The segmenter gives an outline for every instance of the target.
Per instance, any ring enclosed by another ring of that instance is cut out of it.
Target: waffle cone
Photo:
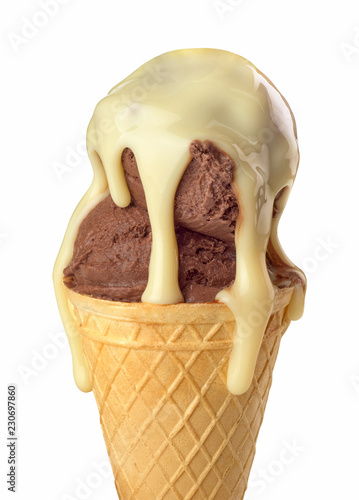
[[[101,424],[120,500],[136,500],[243,499],[254,455],[257,436],[262,422],[281,338],[288,325],[285,312],[293,291],[292,287],[277,291],[275,305],[261,347],[251,388],[240,397],[230,394],[226,386],[226,373],[232,345],[234,318],[227,306],[217,303],[193,304],[181,304],[162,306],[138,303],[121,303],[91,298],[68,290],[67,294],[75,325],[82,338],[83,348],[92,376],[93,391],[99,408]]]

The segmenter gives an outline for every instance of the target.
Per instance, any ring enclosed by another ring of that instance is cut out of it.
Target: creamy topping
[[[216,297],[231,309],[236,321],[233,349],[229,365],[227,381],[229,390],[235,394],[243,394],[250,385],[263,335],[273,307],[275,292],[266,267],[266,254],[269,243],[279,261],[301,273],[288,259],[281,248],[277,234],[278,223],[294,181],[299,159],[294,119],[286,102],[273,85],[248,61],[232,53],[214,49],[186,49],[164,54],[146,63],[113,89],[97,106],[89,126],[87,136],[88,153],[94,169],[93,183],[73,214],[55,265],[54,280],[59,307],[72,350],[75,378],[78,386],[83,390],[92,390],[79,338],[73,328],[63,282],[63,270],[69,263],[79,225],[91,209],[110,192],[115,203],[122,208],[128,206],[131,200],[121,162],[122,151],[127,147],[134,152],[145,194],[152,231],[152,246],[147,287],[141,301],[156,304],[170,304],[182,302],[183,298],[178,283],[178,255],[174,224],[174,197],[183,173],[190,160],[189,145],[194,140],[204,141],[209,139],[232,158],[235,164],[234,185],[240,207],[240,214],[236,229],[236,279],[231,287],[220,292]],[[288,309],[289,319],[297,319],[302,315],[304,302],[303,286],[297,285]],[[276,215],[273,219],[274,203]]]

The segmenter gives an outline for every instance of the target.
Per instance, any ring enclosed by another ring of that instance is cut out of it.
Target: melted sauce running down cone
[[[172,304],[184,301],[178,282],[178,254],[174,226],[174,199],[179,182],[190,160],[189,145],[194,140],[210,140],[232,158],[235,164],[234,185],[240,208],[235,237],[236,251],[236,277],[232,286],[220,292],[216,298],[230,308],[236,320],[233,349],[229,364],[227,380],[228,389],[234,394],[243,394],[250,387],[260,346],[273,306],[275,291],[267,270],[266,255],[269,243],[275,254],[275,259],[299,274],[304,284],[305,278],[301,271],[293,265],[283,252],[277,236],[278,223],[294,181],[299,160],[294,118],[285,100],[271,82],[248,61],[230,52],[211,49],[185,49],[164,54],[146,63],[118,85],[97,106],[88,129],[87,140],[88,153],[94,170],[93,182],[73,214],[55,265],[54,278],[57,299],[72,351],[76,384],[84,391],[91,390],[90,379],[78,335],[73,328],[64,288],[63,271],[70,261],[79,225],[94,206],[110,193],[115,203],[122,208],[128,206],[131,200],[121,163],[122,152],[127,146],[134,152],[145,193],[152,231],[152,245],[148,284],[141,301],[156,304]],[[289,319],[298,319],[302,315],[304,304],[304,286],[297,284],[288,311]],[[277,216],[273,217],[275,199]]]

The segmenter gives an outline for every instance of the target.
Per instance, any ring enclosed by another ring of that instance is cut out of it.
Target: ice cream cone
[[[226,386],[226,373],[232,345],[234,318],[228,307],[221,303],[181,304],[162,306],[140,303],[123,303],[96,299],[67,290],[68,299],[75,326],[81,336],[85,356],[91,372],[93,389],[99,410],[102,429],[113,470],[118,494],[121,500],[242,499],[247,486],[248,478],[255,452],[256,441],[264,413],[281,338],[289,323],[285,313],[294,288],[277,290],[275,305],[263,339],[251,387],[246,393],[240,396],[231,395]]]

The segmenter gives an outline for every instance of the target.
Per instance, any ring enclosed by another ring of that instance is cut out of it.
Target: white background
[[[82,498],[94,500],[117,500],[112,475],[97,473],[95,468],[108,463],[93,395],[81,393],[73,383],[69,347],[63,341],[63,333],[50,275],[70,215],[92,179],[91,167],[83,151],[84,134],[96,103],[117,83],[150,58],[173,49],[189,47],[210,47],[226,49],[248,58],[273,81],[289,102],[297,120],[301,160],[298,176],[280,228],[281,241],[290,258],[307,272],[308,288],[305,316],[289,328],[281,347],[246,500],[359,499],[359,423],[358,246],[359,90],[359,7],[356,0],[327,1],[249,0],[184,0],[175,3],[168,0],[66,0],[52,0],[56,5],[51,18],[46,16],[39,0],[1,2],[1,194],[0,237],[2,326],[1,383],[0,498],[15,498],[6,491],[6,389],[9,382],[18,384],[18,471],[17,500],[77,500],[76,487],[86,481],[93,485]],[[59,163],[68,169],[62,176],[57,173]],[[283,453],[288,446],[297,450]]]

